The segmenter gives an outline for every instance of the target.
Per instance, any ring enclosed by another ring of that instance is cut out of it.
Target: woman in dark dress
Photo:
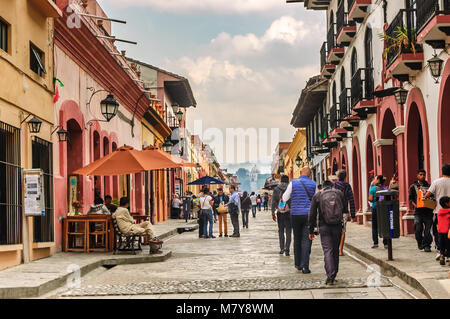
[[[243,228],[247,228],[248,230],[248,220],[249,212],[252,206],[251,200],[246,191],[243,194],[242,198],[241,196],[241,202],[242,218]]]

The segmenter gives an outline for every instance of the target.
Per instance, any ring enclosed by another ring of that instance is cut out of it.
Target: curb
[[[67,280],[73,273],[72,272],[44,283],[38,286],[4,288],[0,288],[0,299],[7,299],[30,298],[39,297],[66,284]],[[157,262],[161,262],[166,260],[172,256],[172,250],[159,255],[147,255],[135,257],[131,254],[129,258],[116,258],[116,255],[105,256],[104,258],[81,267],[80,272],[81,277],[84,276],[95,269],[102,266],[112,266],[128,264],[150,263]],[[161,240],[172,236],[178,234],[177,228],[176,228],[158,236]]]
[[[407,273],[392,265],[388,262],[381,259],[377,258],[354,246],[345,242],[344,246],[351,251],[356,254],[363,258],[372,262],[380,266],[384,270],[388,271],[394,275],[398,277],[404,282],[410,286],[418,290],[430,299],[442,299],[444,295],[448,295],[447,291],[434,279],[417,279]]]

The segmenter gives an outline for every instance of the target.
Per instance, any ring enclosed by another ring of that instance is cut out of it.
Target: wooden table
[[[70,216],[63,219],[63,251],[67,252],[74,251],[86,252],[99,251],[109,252],[113,250],[114,230],[111,215],[93,214],[88,215]],[[97,247],[99,237],[102,244],[101,247]],[[91,240],[95,237],[94,241]]]

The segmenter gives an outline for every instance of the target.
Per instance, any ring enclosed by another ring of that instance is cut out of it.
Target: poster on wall
[[[45,199],[43,195],[44,194],[43,171],[40,169],[29,169],[24,171],[24,212],[25,216],[45,216]]]
[[[78,201],[78,177],[75,175],[71,175],[73,176],[69,176],[69,180],[68,181],[69,185],[68,189],[69,195],[68,193],[69,202],[69,206],[68,204],[69,211],[68,216],[74,216],[76,212],[75,208],[72,204],[77,201]]]
[[[182,195],[182,188],[181,181],[179,180],[175,180],[175,194],[176,194],[181,197]]]

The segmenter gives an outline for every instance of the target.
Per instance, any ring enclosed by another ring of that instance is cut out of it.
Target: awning
[[[181,107],[192,107],[190,106],[196,107],[196,102],[194,97],[188,79],[181,79],[183,80],[171,81],[164,81],[164,87],[167,92],[170,96],[173,103],[177,103]]]
[[[318,110],[323,106],[323,102],[326,97],[327,91],[327,84],[328,80],[320,78],[320,76],[315,76],[309,80],[304,90],[303,89],[297,105],[293,113],[291,124],[296,128],[302,128],[306,127],[313,119]]]

